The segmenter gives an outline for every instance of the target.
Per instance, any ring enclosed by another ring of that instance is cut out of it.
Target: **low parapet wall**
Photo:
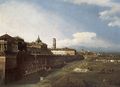
[[[54,62],[52,66],[54,67],[52,68],[58,68],[64,66],[66,63],[71,62],[77,60],[82,60],[83,58],[83,57],[79,55],[75,55],[69,56],[71,55],[67,56],[63,56],[59,55],[56,56],[57,55],[53,56],[53,60]]]

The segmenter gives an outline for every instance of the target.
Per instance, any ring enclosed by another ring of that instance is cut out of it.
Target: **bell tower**
[[[53,49],[56,49],[56,38],[53,38]]]

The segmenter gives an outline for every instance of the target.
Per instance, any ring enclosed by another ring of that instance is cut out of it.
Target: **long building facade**
[[[64,65],[66,61],[67,62],[80,59],[80,56],[76,55],[75,54],[73,51],[74,50],[69,50],[70,52],[74,53],[71,55],[55,55],[55,53],[53,53],[53,50],[47,48],[47,44],[43,43],[38,36],[38,39],[34,42],[28,43],[24,41],[25,40],[19,37],[13,37],[7,34],[6,34],[2,36],[0,36],[0,72],[2,72],[2,80],[6,83],[8,83],[12,81],[18,80],[25,77],[27,75],[29,75],[36,72],[44,71],[48,71],[55,67],[58,67]],[[66,50],[67,51],[68,51],[68,49]]]

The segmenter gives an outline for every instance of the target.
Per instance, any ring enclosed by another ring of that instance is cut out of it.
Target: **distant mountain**
[[[120,52],[120,49],[116,48],[106,48],[100,47],[94,48],[96,47],[91,47],[79,46],[73,46],[70,48],[74,48],[79,51],[82,49],[91,51],[100,52]]]

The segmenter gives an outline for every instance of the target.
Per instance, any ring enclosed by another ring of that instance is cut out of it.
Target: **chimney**
[[[53,49],[56,49],[56,38],[53,38]]]

